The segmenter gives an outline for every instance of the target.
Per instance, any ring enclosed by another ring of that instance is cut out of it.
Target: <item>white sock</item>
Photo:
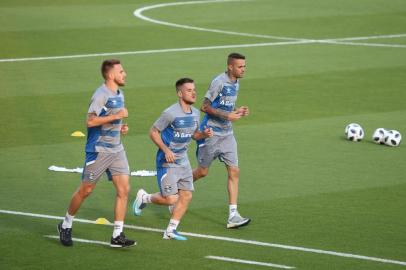
[[[72,224],[73,222],[74,216],[69,215],[69,213],[67,212],[63,221],[62,226],[63,229],[70,228],[72,228]]]
[[[237,205],[236,204],[234,205],[230,204],[229,207],[229,218],[233,217],[234,215],[238,213],[237,209]]]
[[[115,238],[120,235],[123,230],[123,228],[124,222],[122,221],[115,221],[114,223],[113,238]]]
[[[170,220],[170,221],[166,230],[168,232],[170,232],[177,229],[177,225],[178,226],[180,221],[179,220],[171,219]]]
[[[142,202],[145,203],[151,203],[151,200],[152,194],[145,194],[142,198]]]

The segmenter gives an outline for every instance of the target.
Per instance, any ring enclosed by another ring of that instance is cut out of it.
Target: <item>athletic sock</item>
[[[142,198],[142,202],[145,203],[151,203],[151,200],[152,194],[145,194]]]
[[[62,226],[63,229],[70,228],[72,228],[72,224],[73,222],[74,216],[68,214],[70,213],[67,212],[63,221]]]
[[[230,204],[229,207],[229,218],[233,218],[232,217],[239,212],[237,210],[237,206],[236,204],[234,205],[235,204]]]
[[[113,238],[115,238],[120,235],[123,230],[123,228],[124,222],[122,221],[115,221],[114,223]]]
[[[177,225],[178,226],[180,221],[179,220],[171,219],[170,220],[170,221],[166,230],[168,232],[170,232],[177,229]]]

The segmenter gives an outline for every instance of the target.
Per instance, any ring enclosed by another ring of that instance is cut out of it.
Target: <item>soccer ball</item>
[[[355,123],[350,123],[352,124],[347,125],[345,129],[345,134],[347,139],[351,141],[360,141],[362,140],[364,136],[364,132],[362,128],[359,124]]]
[[[385,137],[387,136],[388,132],[389,131],[383,128],[379,128],[377,129],[376,129],[372,137],[373,141],[378,144],[385,144]]]
[[[384,139],[384,143],[389,146],[399,146],[401,142],[402,137],[399,131],[395,130],[389,130],[387,133],[387,134]]]

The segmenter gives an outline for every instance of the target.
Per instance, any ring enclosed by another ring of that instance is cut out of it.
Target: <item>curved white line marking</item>
[[[158,4],[144,7],[137,9],[133,12],[134,15],[142,20],[152,22],[152,23],[164,25],[172,27],[181,28],[192,30],[210,32],[232,35],[244,36],[251,37],[273,39],[279,40],[296,41],[302,41],[308,39],[303,39],[286,37],[258,34],[229,31],[214,29],[198,27],[187,25],[172,23],[164,21],[153,19],[142,14],[145,11],[153,9],[171,6],[186,5],[198,4],[217,3],[227,2],[244,1],[249,1],[247,0],[208,0],[206,1],[197,1],[177,2]]]
[[[325,250],[294,246],[272,243],[249,240],[227,237],[209,235],[201,234],[194,233],[182,232],[183,235],[199,238],[218,240],[236,243],[270,247],[283,249],[290,250],[300,251],[319,254],[323,254],[341,257],[351,258],[356,259],[391,264],[406,266],[406,261],[403,261],[388,259],[373,257],[361,255]],[[59,220],[63,220],[64,217],[50,215],[31,213],[16,211],[4,210],[0,209],[0,213],[4,214],[8,214],[22,216],[26,216],[38,218],[42,218]],[[137,230],[157,232],[161,233],[165,230],[154,228],[130,225],[125,225],[123,227]],[[95,221],[92,220],[75,218],[74,221],[82,223],[95,224]],[[107,226],[113,226],[113,224],[104,224]]]
[[[376,36],[358,37],[354,37],[330,39],[309,39],[301,38],[285,37],[269,35],[246,33],[240,32],[228,31],[216,29],[205,28],[187,25],[172,23],[160,20],[150,18],[142,14],[145,11],[153,9],[171,6],[185,5],[214,3],[242,1],[251,1],[249,0],[208,0],[204,1],[197,1],[175,2],[159,4],[144,7],[136,9],[132,14],[142,20],[157,24],[173,27],[186,29],[200,31],[219,33],[223,34],[262,38],[281,40],[292,41],[307,41],[304,43],[318,43],[335,44],[359,46],[382,47],[406,48],[406,45],[400,44],[365,43],[349,42],[350,41],[374,39],[385,38],[394,38],[405,37],[406,34],[399,34]]]
[[[380,47],[402,48],[406,48],[406,45],[402,44],[363,43],[355,42],[347,42],[352,40],[357,41],[357,40],[380,39],[405,37],[406,34],[398,34],[374,36],[327,39],[309,39],[297,38],[281,37],[266,35],[260,35],[219,30],[213,29],[209,29],[177,24],[152,19],[141,14],[143,11],[164,6],[178,5],[188,3],[188,4],[201,3],[238,1],[240,0],[209,0],[207,1],[181,2],[154,5],[138,9],[134,11],[134,15],[143,20],[169,26],[202,31],[225,33],[232,35],[259,37],[287,40],[286,42],[257,43],[249,44],[222,45],[216,46],[193,47],[187,48],[158,49],[154,50],[134,51],[120,52],[100,53],[54,56],[15,58],[8,58],[0,59],[0,63],[5,62],[37,61],[48,60],[55,60],[70,59],[94,57],[106,56],[123,55],[150,54],[172,52],[193,51],[232,48],[244,48],[268,46],[273,46],[318,43],[357,46]]]

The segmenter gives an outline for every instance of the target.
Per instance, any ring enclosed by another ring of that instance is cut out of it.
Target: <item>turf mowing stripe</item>
[[[134,16],[142,20],[171,27],[180,28],[198,31],[212,32],[217,33],[242,36],[262,38],[285,40],[296,41],[311,41],[308,43],[313,43],[345,45],[359,46],[378,47],[406,48],[406,45],[400,44],[393,44],[371,43],[364,43],[348,42],[354,40],[362,40],[384,38],[395,38],[402,37],[406,36],[406,34],[398,34],[364,37],[354,37],[331,39],[322,39],[316,40],[300,38],[290,37],[284,37],[278,36],[237,32],[191,26],[189,25],[177,24],[165,21],[158,20],[142,15],[143,11],[159,8],[171,6],[184,5],[197,4],[218,3],[234,1],[243,1],[241,0],[210,0],[206,1],[198,1],[176,2],[166,3],[147,6],[137,9],[133,12]],[[341,41],[348,41],[346,42],[339,42]]]
[[[242,44],[226,45],[210,46],[200,47],[178,48],[163,49],[149,50],[137,51],[117,52],[113,52],[86,54],[69,55],[55,56],[37,57],[15,58],[10,58],[0,59],[0,62],[14,62],[31,61],[52,60],[69,59],[94,57],[107,56],[128,55],[149,54],[163,53],[174,52],[195,51],[206,50],[225,49],[232,48],[247,48],[256,47],[275,46],[290,45],[301,44],[314,43],[314,40],[304,40],[300,41],[273,42],[263,43]]]
[[[223,34],[243,36],[252,37],[272,39],[296,41],[302,40],[303,41],[304,39],[285,37],[257,34],[239,32],[227,31],[223,30],[206,28],[198,27],[187,25],[177,24],[159,20],[153,19],[142,14],[144,11],[163,7],[183,5],[200,4],[216,3],[231,2],[242,1],[240,0],[211,0],[207,1],[198,1],[176,2],[159,4],[147,6],[137,9],[133,13],[133,15],[142,20],[151,22],[157,24],[173,27],[199,31],[219,33]]]
[[[101,245],[110,246],[110,243],[106,242],[91,240],[77,238],[73,238],[71,239],[75,242],[87,243],[92,244],[96,244]],[[49,238],[54,239],[58,239],[59,241],[59,236],[51,235],[45,235],[43,236]]]
[[[232,258],[226,257],[217,256],[213,256],[209,255],[211,256],[207,256],[204,258],[218,260],[223,261],[239,263],[245,264],[256,265],[272,267],[276,268],[287,269],[295,269],[295,267],[270,263],[259,262],[255,261],[245,260]]]
[[[230,242],[260,246],[264,246],[283,249],[313,253],[330,255],[334,256],[350,258],[377,262],[391,264],[406,266],[406,262],[402,261],[359,255],[348,253],[339,252],[317,249],[294,246],[285,245],[281,244],[271,243],[227,237],[208,235],[192,233],[185,232],[181,232],[182,234],[193,237],[200,238],[208,239],[219,240]],[[64,217],[48,215],[6,210],[0,210],[0,213],[7,214],[26,216],[34,217],[51,219],[62,220]],[[149,231],[162,233],[164,230],[160,229],[145,227],[130,225],[125,225],[123,227],[138,230]],[[84,219],[75,218],[74,221],[76,222],[85,223],[96,224],[95,221]],[[104,224],[106,225],[113,226],[113,224]]]

